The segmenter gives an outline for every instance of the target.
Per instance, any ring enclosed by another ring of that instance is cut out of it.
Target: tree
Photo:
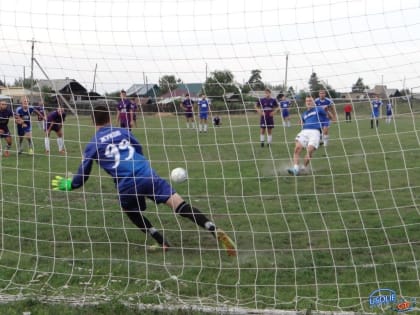
[[[209,97],[214,98],[222,98],[227,93],[238,93],[239,91],[234,82],[234,77],[231,71],[227,70],[216,70],[210,74],[206,81],[204,85],[204,91]]]
[[[31,84],[31,78],[24,78],[26,79],[18,78],[20,79],[15,79],[14,82],[13,86],[27,88],[25,89],[30,89],[31,87],[36,86],[36,80],[33,80]]]
[[[316,73],[314,72],[313,72],[310,77],[308,82],[309,86],[309,91],[310,89],[311,96],[315,98],[318,97],[319,90],[325,89],[323,85],[321,83]]]
[[[251,89],[256,90],[264,90],[265,86],[263,82],[262,81],[261,70],[257,69],[251,71],[251,75],[247,82],[247,83]]]
[[[363,83],[363,79],[360,77],[359,77],[356,82],[356,83],[352,85],[352,92],[355,93],[364,93],[366,89],[369,89],[369,86],[368,86]]]
[[[175,79],[177,78],[173,75],[163,75],[159,80],[159,84],[160,94],[162,95],[170,91],[172,91],[176,89],[181,81],[180,79]]]

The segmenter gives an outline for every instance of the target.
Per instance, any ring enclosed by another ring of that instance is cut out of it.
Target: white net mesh
[[[419,1],[208,1],[204,0],[160,1],[44,1],[0,1],[0,79],[4,84],[0,94],[16,111],[22,95],[28,95],[33,106],[43,100],[48,113],[54,110],[58,98],[68,114],[63,128],[66,154],[61,154],[52,131],[49,154],[44,154],[44,133],[32,116],[32,134],[35,154],[29,156],[27,140],[23,141],[24,154],[17,154],[17,129],[12,118],[9,122],[13,142],[9,157],[2,157],[0,173],[1,211],[0,294],[3,301],[28,297],[76,304],[116,299],[143,308],[182,308],[228,312],[300,310],[367,312],[399,307],[399,303],[419,298],[419,194],[419,77]],[[154,240],[141,232],[121,211],[112,179],[95,164],[90,178],[83,188],[67,192],[53,192],[50,183],[54,176],[76,173],[84,149],[95,132],[89,114],[95,104],[106,104],[114,113],[120,89],[125,89],[132,102],[139,102],[136,125],[131,129],[153,167],[165,179],[174,167],[186,167],[190,180],[173,188],[227,232],[237,244],[238,256],[231,258],[211,235],[163,206],[149,202],[145,214],[173,245],[166,253],[152,248]],[[304,111],[303,97],[309,90],[315,94],[324,87],[333,98],[339,119],[331,125],[329,145],[317,150],[304,176],[289,176],[300,114]],[[291,101],[289,128],[277,113],[271,146],[260,147],[260,119],[253,108],[265,85],[273,89],[273,98],[283,90]],[[207,132],[200,132],[187,122],[180,104],[188,92],[196,103],[204,90],[212,103]],[[398,295],[397,301],[370,304],[370,295],[377,289],[391,289]],[[383,103],[378,123],[371,121],[371,101],[378,94]],[[34,47],[34,84],[30,83],[32,43]],[[344,106],[351,104],[351,121],[345,121]],[[316,73],[317,85],[307,85],[312,73]],[[393,114],[387,119],[386,104],[392,103]],[[220,126],[213,125],[212,118],[219,116]],[[3,139],[3,153],[8,149]],[[354,84],[361,77],[361,85]]]

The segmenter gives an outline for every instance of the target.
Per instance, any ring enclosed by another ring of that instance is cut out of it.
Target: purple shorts
[[[274,128],[274,118],[271,116],[261,116],[260,123],[260,127],[262,128],[266,128],[270,129]]]
[[[61,130],[62,126],[61,124],[53,124],[50,130],[52,131],[59,132]],[[49,127],[50,129],[51,124],[49,123],[47,123],[46,129],[47,131]]]
[[[193,118],[193,113],[191,112],[186,112],[185,115],[186,118]]]
[[[3,134],[1,134],[1,138],[5,138],[10,136],[10,132],[8,127],[7,125],[5,126],[0,126],[0,130],[3,130]]]

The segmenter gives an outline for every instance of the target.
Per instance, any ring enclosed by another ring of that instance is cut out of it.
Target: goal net
[[[5,302],[22,299],[78,304],[117,301],[140,308],[228,313],[310,311],[344,313],[418,310],[416,303],[420,290],[420,166],[420,93],[419,24],[420,6],[418,1],[240,1],[202,0],[130,1],[126,0],[60,1],[43,0],[34,2],[12,1],[0,3],[1,100],[16,113],[24,95],[37,111],[32,116],[32,148],[27,129],[20,147],[19,129],[12,116],[9,121],[10,139],[1,123],[2,151],[0,174],[0,299]],[[228,256],[222,242],[162,204],[148,200],[145,215],[172,245],[167,252],[156,246],[155,240],[138,229],[121,209],[113,179],[94,162],[88,182],[81,188],[70,191],[54,191],[51,182],[56,176],[70,177],[77,172],[85,148],[96,131],[90,115],[96,105],[109,107],[114,125],[119,126],[116,108],[124,89],[136,116],[131,132],[142,145],[143,153],[160,176],[169,181],[170,170],[180,166],[188,171],[188,181],[171,185],[190,204],[199,209],[236,242],[237,256]],[[301,114],[305,111],[305,95],[319,96],[322,89],[333,102],[337,118],[330,125],[328,144],[315,151],[308,167],[297,176],[290,175]],[[255,108],[268,89],[279,102],[281,94],[290,102],[286,118],[284,107],[274,113],[274,129],[260,129],[260,117]],[[46,154],[44,126],[36,114],[44,108],[51,115],[59,103],[67,113],[61,132],[50,131],[50,146]],[[193,120],[186,115],[183,103],[187,93],[196,106],[204,93],[211,106],[206,121],[195,106]],[[58,146],[55,139],[63,138],[65,149]]]

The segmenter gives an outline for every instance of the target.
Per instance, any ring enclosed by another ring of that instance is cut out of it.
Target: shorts
[[[311,146],[318,150],[321,136],[321,131],[317,129],[303,129],[302,131],[298,133],[295,140],[299,142],[304,148],[308,148],[306,147]]]
[[[204,119],[207,120],[208,118],[208,113],[207,112],[205,113],[200,113],[199,117],[200,119]]]
[[[120,127],[122,128],[126,128],[130,129],[130,121],[124,120],[120,122]]]
[[[185,117],[188,118],[193,118],[193,113],[191,112],[187,112],[186,114],[185,112]]]
[[[53,124],[50,130],[53,131],[58,132],[60,131],[62,127],[61,124]],[[48,128],[52,125],[48,123],[46,125],[46,130],[48,130]]]
[[[392,111],[387,111],[386,114],[388,116],[392,116]]]
[[[266,128],[270,129],[274,128],[274,118],[271,116],[261,116],[260,123],[260,127],[265,129]]]
[[[147,178],[142,178],[136,181],[136,185],[127,188],[119,192],[119,199],[121,207],[125,210],[145,210],[145,206],[144,199],[146,197],[152,200],[157,204],[161,203],[165,203],[176,191],[172,187],[167,181],[158,176],[154,170],[152,170],[151,176]]]
[[[282,112],[282,117],[285,118],[289,117],[289,111],[287,109],[283,109]]]
[[[371,117],[376,119],[379,118],[379,113],[372,112]]]
[[[3,130],[3,132],[0,136],[1,138],[5,138],[10,137],[10,131],[8,127],[9,126],[2,126],[1,125],[0,130]]]
[[[21,127],[23,126],[19,125],[17,127],[18,136],[24,136],[26,133],[30,133],[32,130],[31,125],[27,125],[26,127]]]
[[[326,128],[330,127],[331,123],[329,119],[328,120],[324,120],[326,121],[321,122],[321,125],[324,129],[324,127],[328,127]]]

